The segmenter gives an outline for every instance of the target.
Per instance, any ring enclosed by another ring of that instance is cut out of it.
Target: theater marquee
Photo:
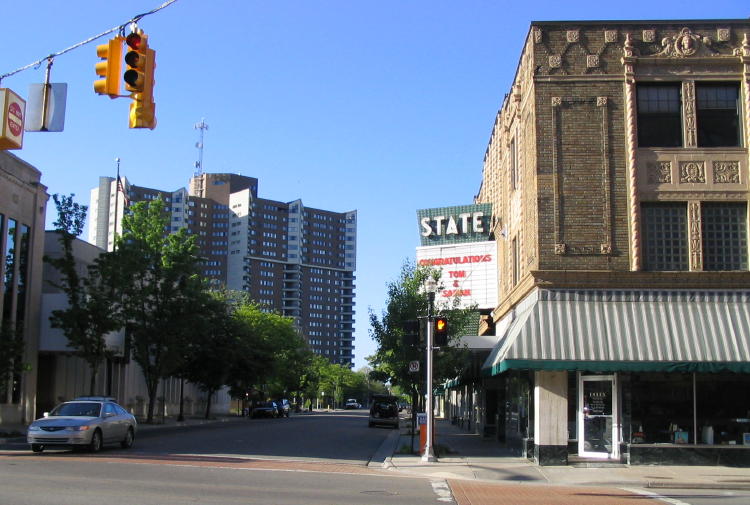
[[[497,304],[498,271],[496,242],[490,239],[492,208],[491,204],[481,204],[417,210],[417,217],[419,228],[421,246],[416,249],[417,265],[433,267],[441,271],[440,290],[436,300],[447,300],[458,296],[462,309],[476,305],[478,309],[494,309]]]

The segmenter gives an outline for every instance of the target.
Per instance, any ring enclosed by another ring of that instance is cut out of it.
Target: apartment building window
[[[703,258],[703,269],[712,271],[743,270],[748,270],[747,241],[747,209],[745,203],[731,203],[703,202],[701,211]]]
[[[696,83],[696,116],[698,143],[698,147],[734,147],[740,145],[740,126],[739,118],[740,114],[739,87],[738,83]]]
[[[638,143],[640,147],[682,147],[681,83],[670,83],[668,84],[641,84],[637,85],[638,129]]]
[[[644,248],[644,266],[646,270],[657,271],[685,271],[689,269],[688,257],[687,206],[683,201],[673,203],[646,203],[642,204]]]

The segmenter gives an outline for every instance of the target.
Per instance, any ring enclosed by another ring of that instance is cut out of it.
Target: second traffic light
[[[409,320],[403,322],[402,327],[404,335],[405,344],[411,347],[418,347],[421,343],[420,320]]]
[[[448,339],[448,325],[447,318],[440,316],[434,319],[433,336],[433,346],[438,347],[443,347],[447,345]]]
[[[123,76],[126,89],[131,92],[131,97],[133,101],[130,105],[129,128],[147,128],[152,129],[156,126],[155,107],[153,96],[155,61],[155,51],[148,47],[148,36],[140,30],[136,30],[127,36],[125,41],[130,50],[125,56],[125,61],[127,68]]]
[[[113,99],[119,96],[120,90],[122,47],[123,37],[118,36],[109,40],[106,44],[97,45],[97,56],[103,60],[95,64],[95,71],[97,75],[104,78],[94,81],[94,89],[97,94],[104,94],[109,95]]]

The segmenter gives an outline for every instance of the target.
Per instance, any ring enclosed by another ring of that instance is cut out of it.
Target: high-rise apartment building
[[[356,210],[341,213],[305,207],[301,200],[283,202],[258,198],[258,179],[232,174],[201,173],[190,179],[189,189],[166,191],[132,185],[123,177],[122,191],[118,193],[116,179],[100,176],[99,186],[91,191],[89,241],[108,250],[112,249],[114,231],[121,232],[121,219],[128,203],[163,198],[170,216],[171,232],[184,227],[197,237],[197,244],[204,260],[203,273],[206,278],[230,289],[247,292],[252,298],[268,308],[293,318],[313,351],[328,358],[331,362],[352,366],[354,343],[354,272],[356,268]]]

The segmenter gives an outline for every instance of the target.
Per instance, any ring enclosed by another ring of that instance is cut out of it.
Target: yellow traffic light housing
[[[123,37],[117,36],[110,40],[105,44],[97,45],[97,56],[103,60],[95,64],[95,71],[97,75],[105,78],[94,81],[94,90],[97,94],[108,95],[113,99],[120,95],[120,80],[122,53],[122,47]]]
[[[156,126],[155,105],[153,97],[155,59],[155,51],[149,48],[147,35],[141,31],[137,30],[128,35],[125,40],[130,50],[125,56],[125,61],[127,69],[123,75],[126,89],[131,92],[131,97],[133,101],[130,105],[129,128],[147,128],[152,129]]]

